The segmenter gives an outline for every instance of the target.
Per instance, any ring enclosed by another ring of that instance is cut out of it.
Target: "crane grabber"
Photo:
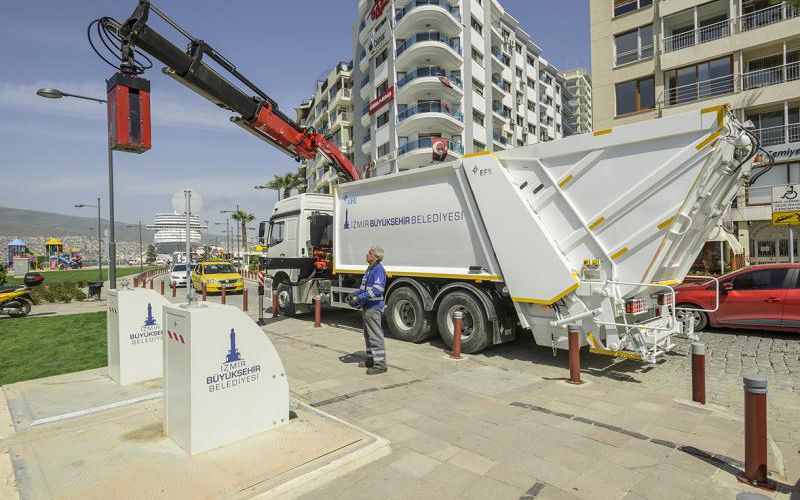
[[[302,127],[279,110],[277,103],[237,70],[236,66],[202,39],[195,38],[162,12],[148,0],[139,0],[138,5],[128,19],[121,22],[107,16],[96,20],[89,26],[89,39],[98,55],[118,70],[109,82],[109,92],[112,79],[121,79],[124,87],[126,82],[147,82],[147,91],[149,99],[149,82],[137,76],[153,65],[145,53],[164,64],[163,73],[178,81],[218,106],[237,114],[231,121],[299,161],[316,159],[320,155],[333,165],[342,179],[346,181],[361,179],[359,171],[329,138],[310,127]],[[150,13],[154,13],[189,41],[186,50],[182,50],[147,24]],[[95,37],[100,39],[108,50],[121,53],[114,55],[120,63],[111,62],[98,51],[92,39],[92,27],[98,31]],[[147,133],[149,139],[149,123],[144,123]],[[206,61],[214,63],[213,69]]]

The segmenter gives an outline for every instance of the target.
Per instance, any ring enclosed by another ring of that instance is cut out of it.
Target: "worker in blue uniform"
[[[379,246],[372,246],[365,257],[369,265],[362,279],[360,289],[354,294],[358,299],[363,312],[364,336],[366,348],[367,359],[358,365],[367,368],[366,375],[372,375],[387,372],[384,334],[382,328],[382,313],[384,309],[384,295],[386,283],[386,273],[382,263],[385,251]]]

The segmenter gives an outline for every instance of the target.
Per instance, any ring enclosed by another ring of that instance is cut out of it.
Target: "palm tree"
[[[246,228],[247,224],[251,222],[255,219],[255,215],[251,213],[247,212],[243,210],[238,210],[232,214],[231,218],[241,224],[241,234],[243,245],[246,253],[248,251],[247,240]]]
[[[291,189],[300,189],[304,184],[303,178],[294,173],[288,173],[282,176],[280,175],[275,175],[273,179],[265,184],[266,188],[277,190],[279,199],[286,198],[291,196]]]

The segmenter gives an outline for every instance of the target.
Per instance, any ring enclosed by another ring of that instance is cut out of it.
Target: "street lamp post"
[[[140,269],[143,273],[143,252],[142,235],[142,231],[141,220],[138,221],[139,239],[139,246],[140,254],[139,252]],[[137,225],[128,225],[125,227],[130,228],[137,227]]]
[[[237,249],[236,256],[238,257],[240,252],[239,245],[240,236],[239,235],[239,226],[237,222],[236,227],[236,243]],[[220,213],[223,214],[238,213],[239,211],[239,205],[237,204],[235,210],[221,210]],[[226,223],[228,220],[230,219],[226,219]]]
[[[115,230],[114,201],[113,172],[113,151],[107,143],[108,159],[109,202],[109,280],[111,289],[116,289],[116,253]],[[107,100],[64,92],[58,89],[48,88],[40,88],[36,93],[40,96],[45,98],[56,99],[68,97],[92,101],[103,104],[107,104]]]
[[[99,278],[99,282],[102,283],[104,282],[102,274],[102,247],[101,224],[101,218],[100,197],[97,197],[97,205],[85,204],[74,204],[75,208],[97,208],[98,222],[98,258]]]

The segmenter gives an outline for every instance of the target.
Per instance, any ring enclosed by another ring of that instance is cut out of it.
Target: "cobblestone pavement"
[[[691,389],[688,352],[690,341],[679,340],[675,350],[656,366],[581,353],[582,377],[589,383],[576,388],[562,382],[567,375],[567,354],[536,346],[530,334],[457,363],[446,359],[444,347],[438,339],[417,345],[387,339],[389,374],[369,378],[354,365],[364,354],[358,314],[325,309],[322,328],[314,329],[308,316],[270,320],[264,328],[283,358],[293,396],[392,441],[392,454],[311,493],[305,498],[436,498],[513,499],[548,498],[671,498],[734,498],[737,492],[749,490],[734,479],[743,462],[742,373],[759,373],[769,377],[769,468],[780,489],[768,496],[782,498],[800,494],[800,437],[797,365],[800,336],[717,331],[700,334],[707,347],[708,406],[689,404]]]

